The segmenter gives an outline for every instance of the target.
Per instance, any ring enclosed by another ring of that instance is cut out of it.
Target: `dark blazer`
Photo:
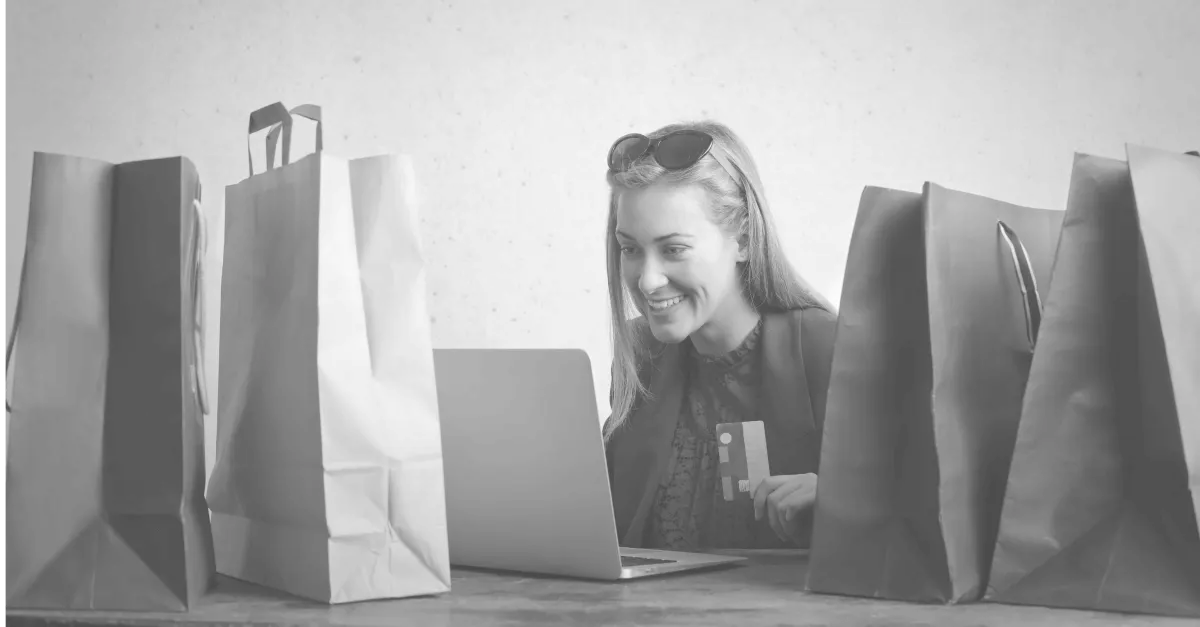
[[[764,315],[760,354],[763,361],[760,414],[766,434],[770,471],[773,476],[818,472],[822,431],[836,325],[836,314],[821,309],[811,308]],[[615,517],[621,546],[634,548],[643,546],[647,518],[671,453],[673,437],[684,396],[683,351],[682,344],[668,345],[655,341],[644,318],[634,322],[649,342],[651,358],[639,365],[639,374],[648,385],[652,399],[638,399],[628,420],[608,439],[606,451]]]

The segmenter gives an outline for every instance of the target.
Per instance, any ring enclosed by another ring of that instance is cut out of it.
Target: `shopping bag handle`
[[[19,326],[22,315],[23,294],[26,286],[26,272],[28,265],[28,259],[29,245],[27,240],[22,260],[12,326],[9,332],[6,343],[6,400],[5,404],[7,413],[12,413],[11,405],[7,395],[7,378],[12,371],[11,360]]]
[[[283,134],[283,145],[282,166],[289,163],[292,118],[285,106],[280,101],[256,110],[250,114],[247,138],[247,151],[250,177],[254,176],[253,158],[250,146],[250,135],[277,124],[282,126],[285,130]],[[274,168],[274,150],[268,145],[267,171]]]
[[[12,412],[12,407],[8,406],[8,353],[5,351],[0,351],[0,411],[8,412]]]
[[[1035,347],[1042,317],[1042,303],[1036,280],[1027,251],[1016,232],[1003,221],[997,221],[998,229],[1001,236],[1005,241],[1010,251],[1019,286],[1021,292],[1026,325],[1027,339],[1031,349]]]
[[[289,114],[293,116],[301,116],[316,122],[315,137],[315,151],[320,153],[323,149],[323,129],[322,112],[320,106],[312,104],[301,104],[290,110]],[[273,162],[279,136],[282,132],[288,135],[285,139],[285,146],[290,145],[290,135],[291,125],[286,127],[281,123],[275,123],[266,137],[267,162]]]
[[[200,188],[198,184],[196,197],[193,199],[192,206],[195,223],[190,253],[192,261],[190,280],[193,308],[193,343],[192,378],[194,389],[202,415],[209,415],[209,409],[204,350],[205,302],[203,284],[203,266],[207,243],[206,223],[201,202]]]

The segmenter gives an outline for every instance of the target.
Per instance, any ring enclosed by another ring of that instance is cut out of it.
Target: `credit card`
[[[730,502],[752,500],[754,491],[760,482],[769,475],[769,468],[764,426],[762,421],[717,424],[715,429],[718,443],[719,469],[724,499]]]

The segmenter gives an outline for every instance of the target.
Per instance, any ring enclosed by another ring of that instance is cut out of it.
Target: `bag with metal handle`
[[[1047,278],[1063,212],[1023,207],[926,183],[923,194],[869,187],[863,193],[850,245],[829,386],[807,587],[810,591],[923,602],[958,603],[978,600],[984,590],[1023,393],[1039,330],[1038,278]]]
[[[1130,145],[1127,162],[1086,154],[1075,155],[1063,229],[1045,305],[1044,323],[1027,387],[986,598],[999,602],[1200,617],[1200,387],[1200,189],[1200,157]]]

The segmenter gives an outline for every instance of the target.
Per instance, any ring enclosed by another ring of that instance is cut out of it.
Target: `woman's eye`
[[[635,248],[628,246],[623,246],[620,250],[621,254],[625,256],[630,256],[636,253]]]
[[[678,256],[682,254],[686,251],[686,247],[682,246],[668,246],[666,249],[666,254],[672,256]]]

